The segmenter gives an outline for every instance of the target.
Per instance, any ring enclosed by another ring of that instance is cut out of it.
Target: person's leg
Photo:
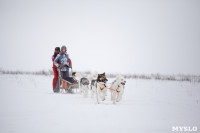
[[[53,82],[53,92],[55,90],[58,79],[58,73],[57,69],[53,68],[54,75]]]
[[[69,77],[69,71],[65,71],[64,74],[65,79],[67,77]],[[69,91],[68,89],[68,93],[72,93],[72,92],[71,88]]]
[[[58,74],[58,78],[55,90],[53,91],[55,92],[59,92],[60,91],[59,88],[59,76]],[[61,75],[63,78],[63,72],[61,70]]]
[[[65,73],[66,77],[69,77],[69,71],[66,71]]]
[[[69,71],[63,71],[63,78],[66,79],[64,78],[69,77]]]

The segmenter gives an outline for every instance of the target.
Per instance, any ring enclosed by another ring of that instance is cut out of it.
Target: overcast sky
[[[51,69],[52,65],[51,57],[56,46],[66,45],[73,64],[74,71],[82,71],[86,70],[102,72],[135,73],[152,73],[175,74],[180,73],[189,74],[200,74],[200,0],[134,0],[74,0],[68,1],[50,0],[29,0],[0,0],[0,67],[9,70],[47,70]]]

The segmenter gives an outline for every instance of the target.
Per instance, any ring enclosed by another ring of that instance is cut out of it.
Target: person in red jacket
[[[52,55],[53,67],[54,76],[53,81],[53,91],[55,92],[56,85],[58,81],[58,71],[57,67],[54,63],[54,61],[56,57],[60,52],[60,48],[58,47],[56,47],[55,50],[53,57]],[[69,59],[69,68],[73,69],[72,68],[72,63],[70,57]]]
[[[60,48],[58,47],[56,47],[54,53],[53,57],[52,55],[53,67],[53,71],[54,75],[53,82],[53,92],[55,90],[58,79],[58,73],[56,65],[55,66],[54,61],[56,57],[59,53],[60,52]]]

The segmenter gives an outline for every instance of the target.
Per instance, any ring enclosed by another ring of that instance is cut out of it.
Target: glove
[[[64,67],[70,67],[68,65],[64,65]]]
[[[64,68],[64,65],[62,64],[61,63],[59,67],[61,68]]]

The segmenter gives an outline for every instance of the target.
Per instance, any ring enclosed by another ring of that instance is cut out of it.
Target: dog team
[[[90,74],[86,79],[86,77],[82,77],[81,74],[77,73],[74,72],[73,75],[74,77],[78,77],[79,81],[80,93],[83,94],[84,97],[88,97],[88,93],[90,89],[91,93],[91,97],[97,96],[96,97],[97,104],[98,103],[100,103],[100,101],[104,101],[107,95],[107,91],[110,91],[111,93],[111,99],[115,105],[116,102],[119,102],[122,98],[123,92],[124,94],[124,89],[126,82],[123,76],[119,75],[117,76],[113,82],[109,84],[107,83],[108,79],[107,80],[105,72],[101,74],[99,74],[96,72],[95,71],[94,76]]]

